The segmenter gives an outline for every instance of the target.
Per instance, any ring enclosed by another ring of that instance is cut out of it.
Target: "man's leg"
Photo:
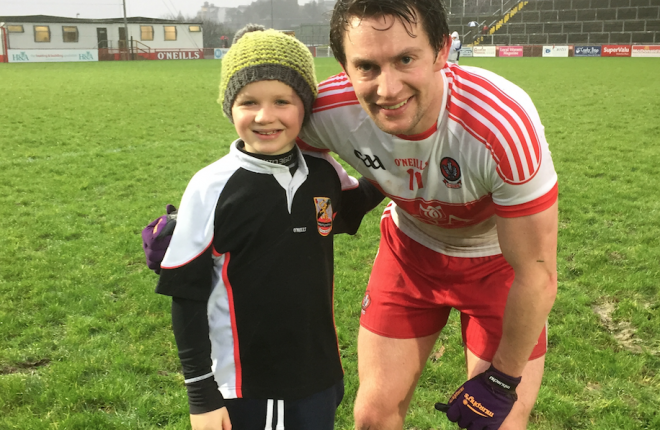
[[[380,336],[360,326],[358,338],[358,368],[360,385],[358,391],[354,409],[356,430],[381,430],[402,429],[407,410],[419,377],[432,350],[439,333],[420,338],[408,339],[397,339]]]
[[[517,388],[518,399],[514,405],[511,412],[500,428],[500,430],[522,430],[527,428],[527,423],[539,391],[544,371],[544,367],[545,355],[528,362],[523,372],[521,384]],[[479,358],[466,348],[466,356],[468,375],[468,379],[488,369],[491,363]]]

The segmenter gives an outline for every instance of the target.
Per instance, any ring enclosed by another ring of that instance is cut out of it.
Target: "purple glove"
[[[172,234],[176,225],[176,221],[177,209],[169,203],[166,207],[167,214],[160,217],[150,223],[142,231],[143,248],[146,258],[147,266],[157,274],[159,274],[161,269],[160,266],[171,240]]]
[[[485,372],[477,375],[462,385],[451,397],[448,404],[436,403],[435,408],[440,411],[446,412],[448,419],[453,422],[457,422],[460,428],[471,430],[497,430],[508,415],[517,399],[516,388],[521,381],[521,377],[515,378],[500,372],[491,365]]]

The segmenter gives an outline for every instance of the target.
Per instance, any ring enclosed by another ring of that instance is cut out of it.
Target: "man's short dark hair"
[[[417,37],[412,32],[412,26],[419,23],[428,36],[430,43],[436,55],[444,46],[446,38],[449,34],[446,11],[442,0],[338,0],[334,8],[330,23],[330,43],[334,56],[341,65],[345,67],[346,61],[344,45],[344,35],[348,29],[349,21],[354,17],[360,19],[387,16],[392,16],[400,20],[411,37]]]

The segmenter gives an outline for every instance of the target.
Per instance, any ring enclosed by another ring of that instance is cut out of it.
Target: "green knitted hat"
[[[262,26],[249,25],[243,29],[239,30],[232,46],[222,59],[220,91],[219,102],[222,106],[225,115],[233,124],[232,107],[238,93],[244,86],[254,82],[265,80],[278,80],[292,87],[301,99],[305,109],[305,120],[310,116],[312,105],[317,94],[317,85],[313,58],[308,48],[297,39],[276,30],[264,30]]]

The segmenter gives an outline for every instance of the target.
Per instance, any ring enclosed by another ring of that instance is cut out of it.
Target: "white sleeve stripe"
[[[318,88],[321,89],[326,87],[330,87],[338,85],[342,85],[348,82],[349,82],[346,75],[344,74],[340,74],[331,77],[324,81],[318,84]]]
[[[478,93],[471,93],[467,91],[460,91],[465,96],[470,95],[472,100],[480,100],[484,103],[483,97],[497,103],[497,108],[495,111],[499,113],[500,109],[506,113],[511,119],[507,119],[502,115],[503,120],[501,124],[510,125],[511,122],[515,122],[522,134],[522,136],[518,136],[519,141],[526,142],[530,154],[535,154],[533,143],[536,139],[536,136],[531,136],[522,119],[518,114],[511,109],[508,105],[499,103],[493,94],[478,86],[470,82],[461,82],[464,84],[464,88],[468,87]],[[532,155],[532,170],[536,170],[538,167],[538,158]],[[492,107],[492,104],[485,102],[488,107]],[[522,159],[525,160],[524,152],[520,152],[523,154]],[[531,124],[533,122],[528,119]]]
[[[191,378],[189,379],[185,379],[184,382],[186,384],[197,382],[214,376],[213,372],[210,372],[210,373],[200,376]]]
[[[461,100],[456,104],[462,106],[464,110],[470,114],[487,127],[496,136],[500,144],[505,150],[513,172],[514,176],[519,176],[518,168],[522,168],[523,178],[529,178],[538,167],[538,163],[532,156],[532,167],[527,161],[527,157],[523,148],[523,144],[530,150],[529,145],[521,141],[520,136],[513,128],[511,124],[504,118],[500,112],[490,110],[487,104],[478,99],[469,100],[474,104],[490,114],[497,123],[484,118],[478,114],[473,106],[465,103]],[[458,102],[460,97],[453,99]],[[520,180],[520,178],[514,178],[514,180]]]
[[[456,99],[454,100],[455,104],[467,112],[479,122],[489,128],[491,132],[495,135],[500,145],[504,150],[511,165],[511,172],[513,176],[513,180],[517,182],[520,180],[518,173],[518,166],[516,162],[517,157],[513,154],[511,146],[506,144],[507,141],[498,128],[496,127],[487,119],[478,112],[469,106]]]
[[[511,97],[504,91],[484,77],[461,69],[456,77],[453,92],[468,93],[486,103],[493,110],[499,111],[508,121],[511,125],[519,128],[519,138],[524,144],[521,150],[526,151],[520,161],[527,164],[533,176],[541,163],[542,153],[542,143],[537,131],[540,126],[537,119],[532,118],[527,110],[529,106],[524,107],[516,100]],[[535,111],[532,105],[531,109]]]
[[[165,265],[161,262],[161,268],[164,269],[175,269],[183,266],[190,263],[192,261],[193,261],[199,257],[207,251],[212,244],[213,242],[213,237],[212,237],[210,242],[205,246],[203,250],[196,255],[180,264],[170,265]]]
[[[329,89],[319,94],[319,95],[316,97],[321,99],[327,97],[338,94],[346,93],[350,93],[354,92],[354,90],[352,86],[345,86],[347,87],[342,87],[334,89]]]

